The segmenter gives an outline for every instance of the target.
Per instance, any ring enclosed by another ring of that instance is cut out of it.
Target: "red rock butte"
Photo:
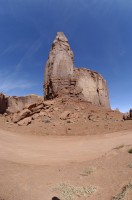
[[[65,96],[78,98],[78,99],[86,101],[96,105],[100,105],[107,108],[110,108],[108,89],[106,81],[100,74],[94,71],[90,70],[86,68],[78,68],[74,67],[74,55],[71,49],[67,39],[63,32],[57,32],[57,34],[54,41],[53,41],[51,50],[45,67],[44,84],[44,96],[45,100],[52,99],[58,97]]]

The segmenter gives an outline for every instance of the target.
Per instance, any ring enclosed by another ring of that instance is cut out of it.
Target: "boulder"
[[[54,107],[53,110],[54,111],[59,111],[59,108],[58,107]]]
[[[31,111],[29,109],[25,109],[21,111],[22,112],[16,113],[14,114],[12,120],[15,124],[16,123],[25,118],[30,116],[31,115]]]
[[[89,120],[94,121],[96,118],[96,116],[92,114],[89,114],[88,117]]]
[[[69,119],[68,118],[67,123],[74,123],[74,120],[73,119]]]
[[[38,105],[36,105],[36,107],[34,107],[30,110],[34,113],[39,112],[44,108],[44,104],[42,103]]]
[[[52,114],[50,114],[50,113],[45,111],[41,111],[39,114],[39,115],[43,120],[43,117],[47,117],[51,119],[52,118]]]
[[[78,113],[72,113],[71,116],[72,119],[76,119],[80,117],[79,116]]]
[[[50,117],[46,116],[45,115],[42,119],[42,122],[46,123],[50,123],[51,121]]]
[[[69,117],[71,113],[71,111],[65,111],[61,114],[60,119],[65,120],[69,119]]]
[[[29,109],[30,110],[31,110],[37,106],[37,104],[35,103],[33,104],[28,104],[25,108]]]
[[[19,126],[26,126],[30,124],[32,120],[31,117],[28,117],[22,120],[17,123]]]
[[[40,114],[36,113],[33,115],[32,116],[33,121],[34,120],[40,117]]]
[[[47,100],[49,101],[44,101],[44,106],[51,106],[55,104],[55,101],[53,100]]]

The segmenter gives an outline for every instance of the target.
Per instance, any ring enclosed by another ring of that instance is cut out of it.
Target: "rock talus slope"
[[[82,68],[75,68],[74,65],[74,55],[72,51],[68,42],[68,40],[64,34],[65,33],[59,32],[58,32],[54,41],[53,40],[52,48],[49,54],[48,60],[46,64],[45,70],[44,85],[44,95],[45,99],[50,99],[61,96],[67,96],[76,97],[82,100],[84,100],[93,103],[91,104],[99,105],[103,106],[107,108],[110,108],[109,97],[108,91],[107,84],[103,77],[98,73],[88,69]]]

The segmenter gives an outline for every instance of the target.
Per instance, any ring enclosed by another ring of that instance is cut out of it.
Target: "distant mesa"
[[[90,102],[96,105],[100,105],[107,108],[110,108],[109,96],[108,91],[107,84],[103,77],[98,73],[84,68],[78,68],[74,67],[74,55],[71,49],[67,39],[63,32],[58,32],[52,44],[52,47],[45,67],[44,84],[44,96],[45,100],[52,99],[65,96],[78,98],[78,99]]]

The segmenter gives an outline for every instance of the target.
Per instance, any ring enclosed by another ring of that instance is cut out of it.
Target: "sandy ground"
[[[83,200],[87,199],[94,200],[108,200],[121,192],[123,187],[132,181],[132,154],[128,154],[128,150],[132,147],[132,131],[125,131],[114,133],[108,135],[82,136],[48,136],[50,137],[42,136],[35,136],[18,134],[2,130],[0,130],[0,200],[51,200],[53,196],[57,196],[62,200],[70,200],[78,199]],[[96,193],[95,193],[88,197],[80,196],[73,197],[70,191],[67,191],[67,186],[71,185],[75,187],[92,186],[96,188]],[[131,190],[125,197],[125,199],[132,200]],[[63,184],[63,189],[60,190],[60,185]],[[59,190],[55,189],[59,184]]]

